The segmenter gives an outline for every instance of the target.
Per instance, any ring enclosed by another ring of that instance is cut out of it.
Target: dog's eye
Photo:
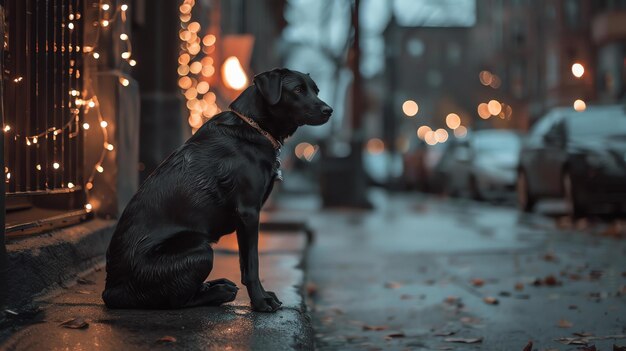
[[[302,93],[304,90],[302,86],[297,86],[294,90],[294,92],[298,93]]]

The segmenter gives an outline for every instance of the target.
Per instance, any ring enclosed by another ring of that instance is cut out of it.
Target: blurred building
[[[479,79],[479,71],[483,70],[498,77],[500,82],[497,87],[486,86],[481,88],[485,101],[492,96],[510,104],[513,108],[514,126],[525,129],[537,118],[553,106],[572,106],[575,100],[579,99],[589,103],[613,103],[621,101],[624,96],[624,43],[626,37],[626,23],[624,17],[625,1],[559,0],[513,1],[491,0],[478,0],[478,22],[472,34],[473,47],[472,60],[477,69],[475,79]],[[584,73],[578,67],[580,77],[574,76],[573,64],[583,65]]]
[[[390,21],[384,32],[385,46],[385,71],[382,78],[384,82],[383,130],[386,144],[393,148],[398,136],[415,137],[416,130],[421,125],[428,125],[434,128],[446,127],[445,118],[449,113],[457,113],[463,122],[471,123],[475,97],[471,89],[474,75],[467,65],[466,58],[472,49],[470,39],[471,27],[451,26],[440,26],[400,25],[393,14]],[[412,118],[404,113],[402,106],[406,100],[416,101],[420,117]]]

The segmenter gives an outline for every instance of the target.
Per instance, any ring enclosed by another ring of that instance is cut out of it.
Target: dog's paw
[[[252,310],[259,312],[276,312],[281,307],[282,303],[273,292],[267,290],[260,299],[252,299]]]
[[[210,286],[222,284],[225,285],[229,285],[233,287],[237,287],[237,285],[233,282],[225,278],[222,278],[210,281],[209,281],[206,283]]]
[[[211,287],[211,293],[215,295],[216,299],[219,304],[230,302],[235,300],[237,293],[239,289],[235,285],[227,284],[213,284]]]

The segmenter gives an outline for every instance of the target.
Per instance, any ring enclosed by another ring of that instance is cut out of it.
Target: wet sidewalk
[[[321,350],[576,350],[580,347],[596,345],[597,350],[613,351],[613,345],[626,346],[626,241],[606,225],[590,225],[581,230],[562,228],[551,218],[539,215],[520,215],[513,207],[503,207],[463,200],[449,200],[418,195],[389,196],[382,193],[375,197],[376,211],[311,211],[317,204],[306,205],[299,196],[286,206],[309,214],[310,225],[317,235],[310,252],[308,270],[310,304],[316,335],[316,347]],[[530,340],[534,346],[525,349]]]
[[[215,248],[215,263],[209,279],[227,278],[241,286],[236,301],[219,307],[203,307],[166,311],[126,310],[108,310],[104,306],[100,296],[104,286],[105,271],[101,267],[91,274],[79,279],[74,285],[38,301],[38,310],[25,314],[9,315],[14,329],[12,335],[0,345],[1,350],[140,350],[165,349],[190,350],[311,350],[313,343],[311,324],[305,309],[301,292],[304,276],[302,269],[306,250],[306,235],[299,232],[262,232],[260,240],[260,266],[264,287],[276,293],[283,302],[282,309],[273,314],[251,312],[246,291],[240,284],[239,266],[235,235],[225,236]]]

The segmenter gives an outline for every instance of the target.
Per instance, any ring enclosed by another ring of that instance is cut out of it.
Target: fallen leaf
[[[571,328],[573,325],[573,323],[567,320],[563,319],[562,319],[558,321],[557,326],[560,328]]]
[[[465,324],[478,324],[482,321],[478,318],[470,317],[462,317],[461,319],[460,317],[460,322],[464,323]]]
[[[460,299],[458,297],[454,296],[450,296],[445,298],[444,302],[448,304],[453,304],[457,303]]]
[[[79,317],[76,318],[70,319],[63,322],[59,325],[65,328],[74,329],[83,329],[88,327],[90,325],[83,318]]]
[[[311,282],[310,282],[306,284],[306,288],[307,296],[312,297],[316,295],[318,290],[317,287],[317,285]]]
[[[413,296],[406,294],[404,294],[400,296],[400,299],[403,300],[407,300],[413,298]]]
[[[484,297],[483,300],[486,303],[492,305],[497,305],[499,304],[499,300],[493,297]]]
[[[510,292],[506,291],[501,291],[500,293],[499,291],[499,296],[506,297],[510,297],[512,294]]]
[[[553,275],[549,275],[544,278],[543,282],[545,285],[552,286],[560,285],[561,283],[561,282],[557,280],[557,278]]]
[[[386,282],[384,286],[389,289],[397,289],[402,287],[403,285],[402,283],[396,282]]]
[[[592,333],[582,332],[576,332],[572,333],[572,334],[579,337],[586,337],[593,336],[593,334]]]
[[[406,336],[403,332],[396,332],[398,333],[393,333],[386,335],[386,338],[402,338]]]
[[[523,351],[532,351],[533,343],[532,341],[529,341],[525,347],[524,346]]]
[[[450,336],[455,334],[457,332],[455,331],[441,331],[443,332],[438,332],[433,335],[437,336]]]
[[[480,343],[483,341],[483,338],[481,337],[477,338],[446,338],[443,340],[447,342],[458,343],[463,343],[467,344]]]
[[[378,331],[387,330],[388,328],[388,326],[377,326],[363,325],[362,328],[365,331]]]
[[[570,345],[570,344],[575,345],[585,345],[594,340],[618,339],[626,339],[626,335],[622,334],[615,334],[617,335],[596,336],[592,336],[580,338],[560,338],[554,340],[563,344]]]
[[[626,351],[626,346],[618,346],[615,344],[613,344],[613,351]]]
[[[589,343],[589,340],[585,338],[562,338],[558,339],[555,339],[555,341],[557,341],[563,344],[568,345],[585,345]]]
[[[471,280],[471,284],[476,287],[480,287],[484,285],[485,283],[486,282],[482,279],[478,278],[475,278]]]
[[[168,336],[164,336],[157,340],[157,342],[164,343],[173,343],[177,342],[177,339],[175,337],[167,335]]]
[[[449,346],[440,346],[435,349],[439,350],[454,350],[454,348]]]
[[[515,290],[520,291],[524,290],[524,284],[522,283],[516,283],[515,286]]]
[[[77,281],[78,284],[87,285],[94,285],[97,284],[93,281],[85,278],[78,278]]]
[[[568,309],[573,310],[578,309],[578,306],[576,305],[570,305],[569,304]]]

